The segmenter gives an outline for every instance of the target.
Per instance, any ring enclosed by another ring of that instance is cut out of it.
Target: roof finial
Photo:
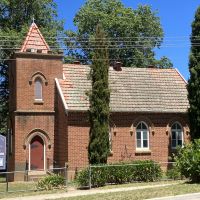
[[[35,23],[35,19],[33,15],[32,22],[33,23]]]

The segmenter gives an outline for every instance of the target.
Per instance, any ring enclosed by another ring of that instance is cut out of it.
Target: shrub
[[[93,187],[96,187],[103,186],[107,183],[119,184],[138,181],[145,181],[143,182],[155,181],[161,178],[161,169],[159,165],[152,161],[134,161],[130,163],[117,163],[109,165],[102,165],[92,166],[91,169],[91,183]],[[87,168],[77,173],[76,182],[81,186],[89,186],[89,168]]]
[[[89,186],[89,168],[85,168],[87,169],[84,169],[80,171],[78,171],[75,177],[75,180],[78,184],[79,185],[83,187],[85,187]]]
[[[186,145],[182,148],[180,148],[179,147],[177,156],[175,158],[177,168],[180,170],[181,174],[187,178],[188,178],[193,182],[200,182],[200,139],[199,139]]]
[[[182,179],[181,173],[180,172],[178,168],[176,167],[172,167],[174,168],[170,169],[166,172],[166,176],[170,179],[177,180]]]
[[[53,174],[54,175],[49,175],[45,177],[38,181],[37,185],[37,189],[44,190],[52,190],[50,189],[61,187],[65,185],[65,181],[64,177],[63,177],[59,175]]]

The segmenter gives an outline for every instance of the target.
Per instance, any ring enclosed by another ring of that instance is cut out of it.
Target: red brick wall
[[[55,128],[55,139],[54,137],[55,143],[54,155],[55,162],[55,166],[58,167],[64,167],[66,162],[68,161],[68,126],[68,118],[64,108],[63,103],[59,94],[57,90],[56,93],[56,100],[55,104],[56,109]]]
[[[28,162],[28,144],[24,150],[24,145],[26,145],[26,140],[28,139],[28,135],[33,131],[37,129],[41,130],[48,134],[48,135],[50,139],[51,148],[48,147],[49,142],[47,139],[44,141],[46,144],[46,160],[49,160],[50,163],[45,163],[51,165],[54,158],[53,159],[54,141],[54,113],[51,114],[53,115],[42,113],[37,113],[39,114],[31,115],[21,114],[15,117],[15,131],[16,129],[15,136],[15,148],[14,146],[15,152],[15,161],[16,165],[18,165],[22,166],[25,162]],[[19,167],[15,166],[15,169]],[[35,132],[39,132],[41,131],[37,131]]]
[[[16,53],[13,58],[17,59],[9,65],[10,102],[10,118],[12,119],[11,128],[13,133],[12,142],[13,147],[13,151],[10,157],[10,170],[24,170],[27,168],[28,156],[28,146],[27,142],[29,138],[37,132],[41,134],[44,138],[46,146],[46,167],[52,166],[53,164],[55,154],[54,153],[55,118],[55,78],[62,78],[62,56],[58,55],[37,54],[27,53]],[[35,102],[34,93],[34,82],[31,82],[31,78],[36,72],[40,72],[46,79],[43,83],[43,102],[39,104]]]
[[[19,53],[15,55],[16,59],[16,70],[15,74],[16,80],[15,82],[16,86],[16,91],[14,91],[16,94],[16,110],[54,110],[55,87],[55,78],[62,78],[62,61],[60,56],[57,57],[52,55],[31,54],[29,53]],[[36,72],[40,72],[46,77],[47,85],[43,82],[43,104],[36,104],[34,96],[34,82],[30,83],[31,78]]]
[[[11,112],[16,110],[16,75],[15,77],[16,73],[16,62],[17,61],[14,60],[10,61],[9,66],[8,70],[9,68],[9,111]]]
[[[113,162],[133,160],[144,159],[152,159],[159,162],[168,162],[169,157],[171,155],[170,128],[166,128],[173,123],[177,121],[180,122],[184,129],[184,140],[186,143],[189,139],[189,135],[186,133],[187,125],[187,119],[186,115],[182,114],[143,114],[137,113],[133,114],[129,113],[115,113],[111,115],[110,124],[112,132],[112,154],[107,161],[111,163]],[[86,113],[76,113],[70,112],[68,118],[68,159],[70,170],[80,169],[88,164],[87,149],[89,138],[89,127],[88,118]],[[150,127],[149,140],[150,152],[136,152],[136,142],[135,127],[139,121],[143,121],[147,123]],[[112,127],[117,126],[114,128]]]

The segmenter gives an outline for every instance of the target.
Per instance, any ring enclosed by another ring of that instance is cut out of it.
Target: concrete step
[[[45,176],[49,174],[48,173],[47,171],[29,171],[28,174],[28,181],[34,181],[34,182],[39,180]]]

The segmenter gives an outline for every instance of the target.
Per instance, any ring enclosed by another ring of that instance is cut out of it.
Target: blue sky
[[[164,31],[164,36],[165,34],[163,46],[161,49],[156,50],[156,57],[159,58],[162,56],[167,56],[173,62],[175,69],[176,67],[185,78],[187,80],[189,77],[188,64],[188,60],[190,49],[190,43],[189,38],[191,34],[191,24],[194,18],[195,11],[200,4],[199,0],[122,0],[122,1],[126,7],[131,7],[135,10],[139,4],[146,5],[150,5],[154,11],[158,12],[157,16],[159,17]],[[75,29],[73,23],[73,19],[76,13],[86,0],[54,0],[58,5],[58,13],[60,18],[65,20],[65,29]],[[173,47],[169,47],[167,44],[173,45]]]

